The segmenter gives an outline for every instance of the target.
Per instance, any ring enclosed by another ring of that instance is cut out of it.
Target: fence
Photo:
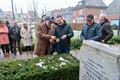
[[[82,23],[70,23],[70,24],[74,30],[81,30],[83,25]]]

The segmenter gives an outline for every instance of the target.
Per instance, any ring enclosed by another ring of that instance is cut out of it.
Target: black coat
[[[64,50],[69,52],[70,50],[70,40],[74,35],[73,31],[71,27],[71,26],[66,23],[62,24],[64,25],[58,25],[55,30],[55,36],[60,39],[60,42],[57,44],[58,48],[57,46],[58,51],[62,53],[62,51],[60,50],[64,49],[66,49]],[[64,35],[67,35],[67,38],[63,40],[60,38]]]
[[[20,33],[21,28],[17,26],[14,26],[10,28],[10,35],[11,39],[18,41],[20,41],[21,38]]]
[[[101,42],[103,39],[105,43],[113,37],[113,32],[111,28],[111,26],[108,20],[107,19],[102,23],[101,24],[101,28],[100,29],[102,33]]]

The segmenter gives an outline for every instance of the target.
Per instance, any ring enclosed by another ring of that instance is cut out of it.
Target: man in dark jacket
[[[57,16],[58,22],[57,21],[58,25],[55,30],[55,36],[58,38],[57,43],[58,41],[57,46],[57,52],[60,53],[69,53],[70,51],[70,40],[73,36],[74,34],[72,28],[71,29],[70,25],[68,25],[62,17],[63,16]]]
[[[12,39],[10,33],[11,26],[10,26],[8,21],[6,21],[6,26],[8,27],[9,33],[8,35],[9,39],[9,47],[12,54],[13,52],[13,46]]]
[[[99,41],[99,40],[102,35],[101,36],[100,25],[96,23],[95,24],[94,17],[93,15],[88,15],[86,19],[87,21],[88,22],[84,25],[80,36],[82,40],[90,40]]]
[[[18,28],[17,22],[14,22],[14,26],[10,29],[10,34],[12,39],[13,47],[13,52],[15,56],[16,54],[16,48],[18,44],[18,50],[21,55],[22,53],[21,54],[20,42],[21,38],[20,33],[21,28],[19,26]]]
[[[106,41],[109,41],[113,36],[113,32],[111,28],[111,26],[107,18],[107,15],[103,13],[101,14],[99,15],[101,16],[99,16],[101,28],[100,29],[102,33],[101,42],[106,43],[108,42]]]

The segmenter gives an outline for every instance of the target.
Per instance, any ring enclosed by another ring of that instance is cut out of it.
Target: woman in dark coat
[[[108,42],[106,41],[109,41],[113,36],[113,31],[112,31],[110,23],[108,19],[107,18],[106,14],[100,14],[100,16],[99,16],[101,28],[100,29],[102,33],[101,42],[106,43]]]

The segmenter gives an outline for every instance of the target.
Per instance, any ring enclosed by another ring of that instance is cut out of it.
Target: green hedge
[[[80,48],[82,45],[82,41],[79,39],[72,39],[71,42],[71,49],[73,50],[80,49]]]
[[[109,42],[108,40],[108,44],[112,45],[119,44],[120,44],[120,35],[118,36],[114,36]]]
[[[56,55],[52,56],[46,56],[38,57],[34,59],[24,60],[20,60],[5,62],[1,62],[0,65],[0,80],[79,80],[79,61],[75,58],[70,55]],[[39,62],[40,66],[37,65]]]

